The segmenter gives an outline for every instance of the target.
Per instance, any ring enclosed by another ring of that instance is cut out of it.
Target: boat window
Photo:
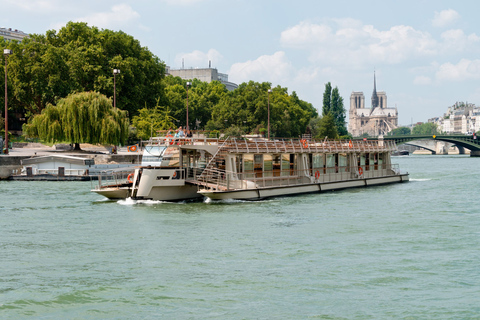
[[[277,154],[278,155],[273,155],[273,165],[272,163],[273,169],[273,176],[280,176],[281,168],[281,156]]]
[[[290,175],[297,175],[297,171],[296,173],[297,167],[297,155],[295,154],[290,154]]]
[[[324,168],[324,155],[322,154],[313,154],[312,157],[312,168],[314,172],[319,171],[319,173],[323,173],[323,170],[320,170]]]
[[[170,147],[165,150],[165,151],[163,155],[162,164],[162,166],[172,166],[176,167],[180,165],[179,150],[178,148],[174,147]]]
[[[236,155],[236,169],[237,173],[242,173],[243,171],[243,166],[242,155]]]
[[[243,170],[245,174],[245,178],[252,178],[253,176],[254,168],[253,164],[254,156],[253,154],[244,154],[243,157],[243,166],[244,170]]]
[[[270,154],[264,154],[263,157],[263,165],[264,175],[265,177],[269,177],[273,176],[273,156]]]
[[[327,168],[326,172],[329,173],[335,173],[335,154],[327,154],[326,157],[326,168]]]
[[[254,157],[254,165],[255,177],[262,177],[263,173],[263,155],[261,154],[255,154]]]
[[[143,153],[141,165],[145,166],[149,165],[156,166],[160,166],[161,164],[162,159],[162,155],[166,147],[162,146],[146,146]]]
[[[382,170],[383,167],[384,161],[384,155],[383,153],[379,153],[378,156],[378,164]]]
[[[366,162],[366,158],[365,154],[361,153],[363,154],[360,154],[359,161],[359,166],[365,166]]]
[[[282,154],[281,157],[281,174],[282,176],[286,176],[290,175],[290,154]]]
[[[348,161],[347,154],[345,153],[340,153],[338,156],[338,164],[339,168],[346,168],[348,165],[347,159]],[[341,170],[342,172],[346,170]]]
[[[370,165],[374,165],[373,169],[377,170],[378,169],[378,165],[377,160],[378,162],[377,155],[376,153],[370,153]]]

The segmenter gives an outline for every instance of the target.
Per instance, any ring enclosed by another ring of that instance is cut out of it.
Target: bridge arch
[[[480,142],[478,138],[474,135],[405,135],[401,136],[384,136],[383,140],[395,141],[397,145],[404,144],[417,140],[434,140],[447,142],[455,145],[462,148],[470,150],[470,156],[475,157],[480,157]]]

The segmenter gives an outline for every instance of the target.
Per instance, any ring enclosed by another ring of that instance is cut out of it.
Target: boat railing
[[[133,180],[134,169],[130,169],[112,170],[108,170],[101,172],[98,176],[98,183],[95,187],[95,189],[101,189],[109,187],[109,188],[126,186],[127,185],[131,185]]]
[[[304,170],[296,170],[292,169],[286,170],[277,170],[266,172],[255,172],[255,171],[240,173],[231,172],[214,168],[206,168],[196,182],[199,186],[199,188],[222,191],[252,189],[277,187],[294,186],[309,184],[316,184],[355,180],[368,179],[380,177],[401,175],[398,164],[377,164],[375,165],[367,165],[347,167],[348,166],[338,167],[316,168]]]
[[[324,152],[340,152],[344,153],[351,152],[364,152],[393,151],[398,150],[394,141],[374,140],[318,140],[320,141],[305,139],[268,139],[258,138],[252,139],[240,138],[227,138],[187,137],[164,137],[156,137],[149,140],[150,145],[174,146],[191,145],[223,145],[224,149],[230,152],[263,153],[286,153],[315,152],[319,153]]]

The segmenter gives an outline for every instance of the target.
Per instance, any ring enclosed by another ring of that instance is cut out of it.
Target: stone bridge
[[[459,150],[459,153],[465,153],[465,149],[470,150],[470,157],[480,157],[480,142],[475,135],[404,135],[402,136],[384,136],[383,139],[387,141],[395,141],[397,145],[405,144],[417,146],[427,149],[436,154],[445,154],[448,152],[448,148],[452,145],[456,146]],[[378,140],[378,138],[355,138],[355,140],[367,139],[368,140]]]
[[[421,147],[431,151],[435,154],[444,154],[448,153],[448,148],[452,145],[456,146],[461,154],[465,153],[465,149],[470,150],[470,157],[480,157],[480,142],[475,135],[405,135],[403,136],[386,136],[382,139],[386,140],[395,141],[397,145],[404,144],[412,145]]]

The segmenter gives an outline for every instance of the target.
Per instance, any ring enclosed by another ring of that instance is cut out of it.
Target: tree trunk
[[[78,143],[74,143],[74,149],[73,150],[77,151],[81,151],[80,144]]]

